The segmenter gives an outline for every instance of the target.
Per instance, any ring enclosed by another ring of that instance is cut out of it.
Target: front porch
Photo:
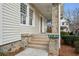
[[[26,35],[22,36],[22,37],[26,38],[21,40],[26,40],[27,42],[26,49],[25,47],[24,51],[23,51],[19,53],[15,55],[17,56],[50,56],[59,55],[59,45],[58,40],[59,42],[58,38],[56,39],[49,39],[48,36],[50,34],[35,34],[31,35]],[[28,40],[26,39],[28,36]],[[52,35],[52,34],[51,33],[51,35]]]
[[[49,34],[58,35],[59,33],[59,21],[58,23],[59,17],[59,10],[58,12],[59,8],[59,4],[46,3],[42,3],[34,4],[36,3],[30,4],[25,4],[21,3],[24,5],[14,4],[3,4],[0,6],[4,6],[2,5],[6,6],[4,8],[6,9],[3,11],[7,12],[8,11],[4,11],[8,8],[6,7],[12,8],[13,6],[17,6],[18,8],[15,9],[19,12],[17,14],[18,14],[18,19],[17,20],[19,19],[19,21],[16,21],[13,19],[13,22],[15,22],[16,24],[13,23],[11,24],[13,25],[10,26],[9,22],[8,23],[7,26],[3,27],[4,28],[8,30],[6,31],[6,30],[2,32],[6,32],[4,34],[9,34],[4,36],[3,37],[5,42],[2,41],[3,42],[0,47],[0,51],[4,53],[4,55],[22,55],[22,54],[16,54],[19,52],[24,50],[25,53],[23,53],[23,55],[29,55],[29,53],[32,53],[32,51],[37,54],[32,54],[34,55],[50,55],[48,56],[53,55],[51,56],[56,55],[58,55],[59,47],[59,38],[55,39],[49,39],[48,36]],[[19,8],[20,7],[22,7],[22,6],[26,6],[24,7],[25,9],[21,10],[21,15],[22,16],[20,16],[19,11],[20,13]],[[14,15],[15,16],[9,14],[10,12],[11,14],[10,10],[8,14],[10,15],[9,19],[11,17],[13,16],[13,17],[17,18],[15,17],[16,15],[15,13]],[[7,20],[7,18],[3,20],[6,20],[5,21],[3,25],[5,25],[7,23],[6,19]],[[10,32],[7,27],[8,25],[11,29]],[[27,6],[27,13],[24,11],[26,10],[26,9]],[[21,21],[21,25],[20,23],[19,25],[20,21],[21,19]],[[19,40],[15,39],[17,38],[19,38]],[[27,16],[27,17],[24,16],[27,14]],[[8,21],[9,21],[11,22],[11,20],[10,19]],[[48,27],[49,29],[49,30],[47,29]],[[20,19],[20,18],[19,17],[20,17],[22,18]],[[51,21],[46,21],[49,20]],[[4,16],[3,14],[2,16]],[[18,28],[16,27],[18,26]],[[13,31],[14,29],[14,33]],[[10,5],[12,6],[9,6]],[[17,24],[17,22],[18,24],[18,25]],[[8,33],[9,32],[11,33]],[[15,37],[16,35],[16,38]],[[7,37],[7,40],[6,39]],[[8,40],[9,39],[11,40]],[[7,41],[7,44],[6,42]],[[28,53],[27,52],[28,50]]]
[[[38,25],[38,29],[35,31],[32,31],[31,33],[28,31],[26,31],[30,34],[26,36],[31,36],[30,40],[28,40],[28,42],[27,47],[29,48],[26,48],[25,52],[28,51],[32,50],[35,51],[36,49],[36,53],[37,53],[39,54],[34,54],[36,55],[40,55],[44,52],[39,53],[39,52],[39,48],[41,51],[44,51],[45,55],[58,55],[59,51],[58,53],[59,49],[59,40],[58,40],[59,38],[57,40],[57,41],[53,40],[50,40],[48,37],[49,33],[50,34],[56,35],[54,34],[58,35],[59,33],[59,29],[58,31],[59,27],[59,21],[58,23],[59,18],[58,14],[59,16],[59,10],[58,12],[59,8],[59,4],[55,4],[47,3],[43,4],[45,3],[39,3],[35,4],[29,4],[32,5],[33,9],[34,7],[37,12],[36,16],[37,15],[40,13],[40,15],[36,17],[38,17],[38,19],[35,20],[38,20],[39,18],[39,25],[37,23],[35,26],[37,26]],[[16,55],[23,55],[21,54],[30,55],[28,54],[33,52],[32,51],[27,53],[22,52],[22,53]],[[48,46],[51,45],[52,46],[53,44],[53,50],[52,47]],[[55,45],[56,43],[57,45],[58,46]],[[28,28],[26,29],[28,30]],[[37,31],[38,30],[38,33]],[[51,42],[53,43],[50,43]]]

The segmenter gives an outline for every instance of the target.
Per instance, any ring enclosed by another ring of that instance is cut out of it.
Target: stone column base
[[[59,42],[58,44],[58,39],[51,39],[49,43],[49,48],[48,55],[51,56],[58,56],[59,54],[59,46],[58,48],[59,44],[58,46]]]

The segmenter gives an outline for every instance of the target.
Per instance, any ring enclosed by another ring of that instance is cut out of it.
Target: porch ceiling
[[[48,19],[52,19],[52,3],[33,3],[33,4],[44,16]]]

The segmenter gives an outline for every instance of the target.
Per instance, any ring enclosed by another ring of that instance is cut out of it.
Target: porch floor
[[[48,52],[45,50],[33,48],[26,48],[25,50],[17,54],[16,56],[48,56]]]

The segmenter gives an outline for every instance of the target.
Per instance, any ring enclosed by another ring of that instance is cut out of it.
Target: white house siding
[[[1,36],[2,34],[2,40],[1,39],[0,41],[2,41],[2,44],[0,44],[0,45],[8,43],[16,41],[21,40],[20,29],[20,4],[18,3],[2,3],[1,5],[0,3],[1,7],[0,8],[2,9],[1,12],[1,18],[0,18],[2,21],[2,26],[1,25],[0,27],[2,27],[2,30],[1,29],[2,33]],[[0,24],[1,24],[1,23],[0,22]]]
[[[1,15],[2,17],[1,12],[1,8],[0,9],[0,43],[2,43],[2,22]],[[1,3],[0,6],[1,7]]]
[[[21,33],[26,33],[35,34],[40,33],[40,15],[38,11],[32,6],[30,4],[26,4],[29,6],[27,6],[28,10],[27,10],[29,13],[29,8],[32,8],[35,16],[34,17],[33,21],[33,25],[29,25],[28,20],[29,22],[29,15],[27,15],[26,23],[28,24],[22,25],[21,23]],[[27,14],[29,14],[28,12]]]

